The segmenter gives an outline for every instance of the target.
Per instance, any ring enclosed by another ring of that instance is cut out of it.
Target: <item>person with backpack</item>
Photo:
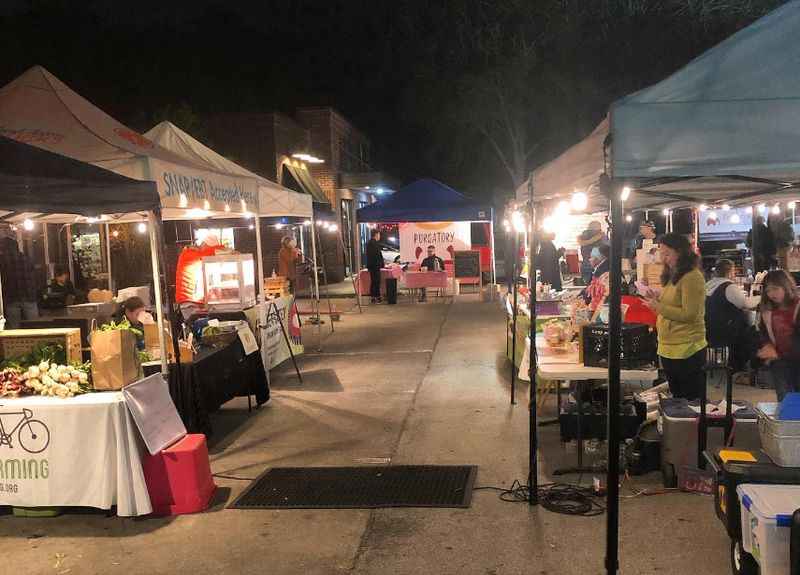
[[[759,330],[761,337],[761,346],[757,353],[758,357],[766,363],[778,400],[782,401],[787,393],[800,391],[800,336],[798,320],[798,311],[800,311],[800,302],[793,279],[783,270],[774,270],[767,273],[763,281],[763,287],[761,296]]]
[[[749,309],[744,290],[733,282],[734,266],[733,261],[726,259],[720,259],[715,263],[714,276],[706,284],[705,318],[706,324],[706,337],[709,347],[714,348],[729,347],[730,366],[734,372],[742,371],[749,358],[747,335],[751,328],[747,310]]]

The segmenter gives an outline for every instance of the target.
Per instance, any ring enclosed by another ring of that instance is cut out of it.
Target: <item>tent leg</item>
[[[513,310],[512,325],[512,351],[510,401],[512,405],[516,403],[515,393],[516,381],[516,351],[518,304],[518,281],[517,283],[518,270],[519,234],[515,230],[514,237],[514,255],[512,267]]]
[[[494,226],[494,210],[493,207],[491,211],[490,230],[490,239],[491,261],[491,270],[492,284],[495,285],[496,283],[496,270],[495,249]]]
[[[533,259],[536,252],[536,211],[534,200],[533,174],[531,173],[528,184],[529,198],[530,226],[531,232],[527,238],[529,242],[528,280],[530,298],[530,325],[529,336],[530,342],[529,375],[530,384],[529,393],[529,473],[528,477],[529,505],[538,505],[538,436],[537,391],[536,376],[538,369],[538,357],[536,347],[536,282],[535,267]]]
[[[316,241],[317,237],[316,230],[316,220],[312,213],[311,237],[312,245],[312,255],[313,279],[314,285],[313,290],[312,305],[316,312],[316,324],[317,332],[318,352],[322,352],[321,327],[321,320],[319,311],[320,307],[319,282],[317,267],[317,256]]]
[[[46,280],[48,284],[51,278],[50,273],[50,263],[49,242],[48,225],[45,221],[42,226],[43,236],[43,245],[45,268]],[[70,278],[71,281],[74,278]]]
[[[620,349],[622,321],[621,312],[621,292],[622,272],[621,267],[624,226],[620,193],[620,186],[604,175],[601,179],[601,188],[610,199],[611,226],[610,277],[609,320],[608,397],[607,431],[608,443],[607,501],[606,557],[605,562],[607,574],[612,575],[618,573],[619,517],[619,471],[620,437],[619,414],[620,392]]]
[[[267,305],[264,290],[264,270],[261,235],[261,222],[260,217],[256,214],[255,219],[256,253],[257,261],[257,268],[258,288],[257,290],[259,305]],[[267,386],[270,387],[270,371],[269,364],[265,361],[265,369],[267,380]],[[259,330],[266,329],[266,325],[259,326]],[[259,334],[259,342],[261,340],[260,333]]]
[[[113,292],[113,287],[111,259],[111,240],[110,227],[108,223],[104,224],[105,231],[106,253],[107,266],[108,280],[108,289]]]
[[[160,270],[161,242],[158,241],[158,234],[160,218],[154,211],[148,212],[148,218],[152,268],[156,306],[158,328],[159,345],[161,356],[161,365],[163,377],[167,378],[169,366],[167,349],[163,331],[164,323],[164,319]]]
[[[72,242],[71,225],[67,224],[65,227],[66,233],[66,241],[67,263],[71,281],[74,281],[75,275],[73,257]]]

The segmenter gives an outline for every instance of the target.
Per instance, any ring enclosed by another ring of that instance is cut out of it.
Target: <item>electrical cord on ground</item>
[[[602,496],[594,492],[591,488],[578,485],[558,483],[541,484],[538,490],[538,502],[547,510],[555,513],[567,515],[590,517],[601,515],[605,512],[605,507],[600,502]],[[509,488],[490,486],[477,487],[473,490],[487,490],[499,492],[499,499],[506,502],[521,503],[530,501],[530,488],[515,479]]]
[[[212,477],[223,479],[233,480],[240,481],[253,481],[257,478],[249,478],[223,474],[212,474]]]

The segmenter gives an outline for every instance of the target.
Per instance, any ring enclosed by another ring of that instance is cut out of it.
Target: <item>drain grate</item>
[[[253,481],[229,507],[237,509],[344,508],[421,507],[469,507],[478,466],[437,466],[415,465],[411,466],[324,467],[291,467],[270,469]]]

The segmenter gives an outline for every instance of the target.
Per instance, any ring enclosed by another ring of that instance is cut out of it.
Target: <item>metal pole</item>
[[[50,273],[49,241],[48,229],[48,225],[45,221],[42,225],[43,235],[43,248],[44,252],[45,270],[46,280],[49,284],[51,278]],[[70,280],[74,280],[71,277]]]
[[[258,290],[257,291],[261,303],[266,303],[264,292],[264,269],[262,249],[261,232],[260,226],[261,222],[260,217],[256,214],[255,219],[256,253],[257,261]]]
[[[75,282],[74,266],[73,259],[72,242],[71,225],[67,224],[65,228],[66,232],[66,239],[67,261],[71,281]]]
[[[316,310],[316,320],[318,347],[319,352],[322,348],[321,343],[321,323],[320,312],[319,283],[317,267],[316,232],[316,219],[312,213],[311,235],[312,245],[312,251],[313,287],[312,307]]]
[[[619,446],[620,438],[619,415],[620,393],[620,347],[622,323],[621,310],[621,294],[622,272],[621,267],[624,224],[619,186],[604,175],[600,180],[601,188],[610,196],[611,232],[609,318],[608,397],[607,431],[608,443],[606,559],[606,573],[612,575],[618,573],[619,505]]]
[[[528,181],[529,201],[529,220],[530,232],[528,236],[529,241],[528,282],[530,297],[530,328],[529,332],[530,344],[529,373],[530,386],[529,397],[529,474],[528,478],[529,496],[529,505],[538,505],[538,449],[537,394],[536,376],[538,368],[538,359],[536,347],[536,280],[535,267],[533,259],[537,248],[537,231],[536,208],[534,202],[534,193],[533,174],[531,174]]]
[[[106,253],[107,264],[108,282],[108,289],[113,292],[112,268],[111,265],[111,242],[110,227],[107,222],[104,227],[105,227]]]
[[[490,223],[490,248],[491,252],[492,282],[493,286],[497,285],[496,284],[496,272],[495,249],[494,224],[494,208],[491,208],[490,212],[491,216]],[[494,287],[491,289],[495,289]]]
[[[159,345],[161,356],[161,367],[163,376],[168,378],[168,356],[164,334],[164,319],[160,273],[159,256],[159,244],[157,240],[157,231],[158,223],[155,213],[151,211],[147,215],[148,221],[148,230],[150,241],[151,259],[154,287],[158,329]]]
[[[758,250],[757,248],[758,244],[758,238],[760,230],[756,224],[759,214],[757,205],[753,205],[753,214],[751,220],[751,256],[753,272],[753,277],[760,271],[757,266]]]
[[[515,395],[516,377],[516,352],[517,330],[518,302],[518,264],[519,242],[519,232],[514,231],[514,255],[512,267],[513,287],[513,298],[512,337],[512,351],[511,374],[511,380],[510,399],[512,405],[516,403]]]

